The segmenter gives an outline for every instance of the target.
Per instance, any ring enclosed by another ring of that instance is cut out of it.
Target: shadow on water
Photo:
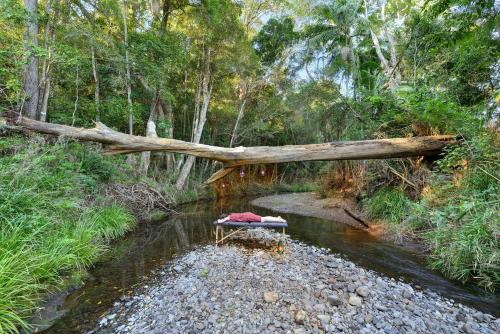
[[[214,241],[212,221],[222,213],[244,211],[250,210],[265,215],[273,215],[271,211],[250,206],[248,198],[226,202],[211,203],[199,202],[185,206],[180,209],[184,214],[174,216],[161,223],[144,223],[122,240],[114,244],[110,255],[90,271],[91,277],[85,286],[68,295],[62,308],[65,314],[43,333],[82,333],[95,327],[97,318],[104,314],[121,296],[132,293],[134,288],[143,284],[152,270],[161,268],[164,263],[194,247]],[[444,296],[474,307],[499,317],[498,296],[488,295],[476,289],[446,280],[440,275],[426,268],[422,256],[378,239],[363,231],[357,230],[345,225],[321,219],[290,214],[281,214],[289,223],[288,233],[294,238],[308,244],[327,248],[364,267],[394,278],[401,279],[434,291]]]

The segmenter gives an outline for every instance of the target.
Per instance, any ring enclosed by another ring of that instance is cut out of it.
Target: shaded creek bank
[[[107,312],[109,308],[123,296],[132,294],[135,288],[149,284],[161,275],[165,262],[195,247],[199,247],[213,242],[212,223],[215,217],[225,212],[250,210],[264,214],[274,214],[270,211],[254,207],[245,199],[226,202],[201,202],[190,204],[179,209],[183,214],[172,217],[166,221],[152,224],[143,224],[125,239],[115,244],[112,253],[108,258],[91,270],[91,280],[82,288],[69,295],[65,302],[61,307],[65,313],[46,333],[80,333],[95,327],[98,318]],[[300,216],[295,214],[284,214],[290,226],[287,232],[294,239],[321,247],[328,248],[365,268],[374,270],[395,279],[400,278],[417,286],[432,290],[444,296],[498,316],[497,298],[447,280],[424,267],[423,260],[416,254],[380,240],[363,231],[357,230],[345,225],[317,218]]]

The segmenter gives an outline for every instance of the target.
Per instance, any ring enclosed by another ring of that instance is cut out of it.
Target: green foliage
[[[102,174],[95,174],[92,168],[81,168],[89,165],[88,160],[78,158],[78,151],[82,150],[81,145],[72,148],[77,151],[76,155],[69,153],[60,143],[48,148],[32,140],[16,154],[5,156],[0,160],[0,332],[17,332],[17,328],[28,328],[25,319],[35,307],[42,293],[56,287],[62,283],[61,276],[86,267],[95,262],[106,249],[107,241],[120,236],[134,227],[134,218],[121,208],[113,204],[91,207],[84,199],[85,191],[82,175],[98,180],[102,178]],[[97,163],[94,157],[91,163]]]
[[[294,30],[294,20],[290,17],[284,17],[286,18],[280,19],[271,18],[255,37],[253,43],[257,53],[261,58],[263,64],[269,66],[275,63],[281,56],[283,51],[297,40],[298,34]]]
[[[395,233],[396,239],[400,241],[413,229],[417,228],[419,224],[411,224],[408,218],[408,213],[412,208],[413,204],[411,201],[401,189],[395,188],[387,187],[379,190],[365,200],[364,204],[370,218],[382,219],[388,222]]]
[[[449,212],[448,218],[464,216],[460,224],[441,224],[424,235],[432,248],[430,264],[432,268],[440,270],[453,279],[464,281],[474,280],[480,285],[495,292],[500,285],[500,259],[499,242],[496,236],[500,227],[498,220],[498,211],[500,207],[498,203],[485,202],[478,199],[473,200],[461,202],[459,207],[454,206],[441,208],[444,212]],[[467,207],[467,211],[456,211]]]

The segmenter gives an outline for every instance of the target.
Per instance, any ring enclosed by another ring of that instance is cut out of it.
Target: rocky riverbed
[[[244,233],[227,244],[219,247],[211,245],[197,249],[169,263],[157,273],[156,280],[118,301],[99,321],[93,333],[340,333],[498,333],[500,329],[500,319],[443,298],[430,291],[423,291],[406,283],[383,277],[374,272],[366,270],[325,250],[299,243],[274,232],[260,229],[255,229]],[[286,245],[285,252],[280,252],[277,246],[277,240],[284,240]]]

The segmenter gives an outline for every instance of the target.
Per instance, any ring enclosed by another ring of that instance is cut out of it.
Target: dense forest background
[[[421,159],[403,159],[370,162],[296,163],[278,166],[279,183],[296,183],[287,190],[318,189],[324,196],[353,195],[371,218],[384,220],[398,239],[412,237],[421,240],[429,250],[429,263],[454,279],[471,280],[492,291],[499,285],[499,202],[498,119],[500,110],[499,3],[492,0],[473,1],[461,0],[352,0],[324,1],[282,0],[4,0],[0,2],[0,111],[20,110],[25,116],[49,122],[90,128],[97,120],[116,130],[136,135],[172,138],[227,147],[318,143],[330,141],[449,134],[462,138],[438,162]],[[0,328],[15,328],[34,305],[22,297],[54,286],[60,273],[91,264],[102,250],[86,248],[98,236],[104,249],[106,241],[123,234],[132,226],[130,214],[115,204],[92,209],[95,203],[125,192],[117,184],[141,184],[141,195],[156,190],[167,205],[200,195],[200,182],[219,168],[214,163],[175,154],[145,153],[124,157],[102,158],[97,145],[83,145],[67,140],[22,134],[2,129],[0,173],[0,315]],[[55,220],[68,227],[50,243],[27,245],[20,240],[35,240],[40,233],[55,233],[47,223]],[[59,253],[75,255],[55,263],[31,261],[27,268],[23,255]],[[14,293],[11,288],[19,275],[32,278],[32,285]],[[93,226],[93,233],[73,230],[75,214],[83,225]],[[61,234],[68,240],[78,239],[80,243],[59,245]]]

